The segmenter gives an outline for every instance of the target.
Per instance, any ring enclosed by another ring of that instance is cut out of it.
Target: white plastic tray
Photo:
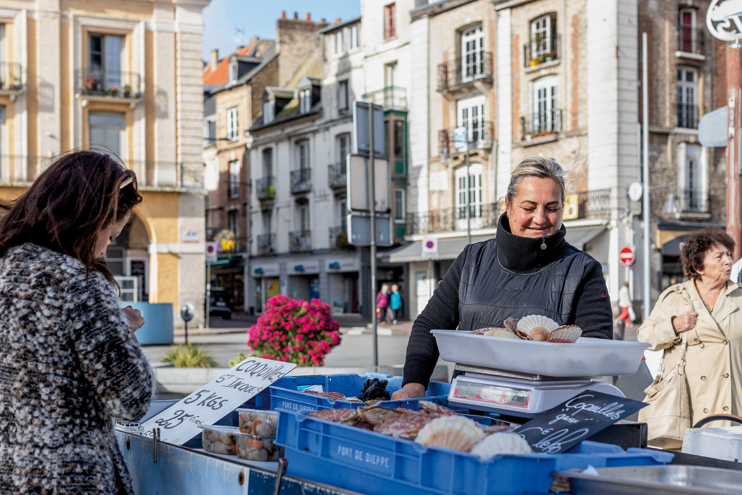
[[[464,331],[446,330],[431,330],[436,339],[441,359],[450,362],[516,372],[541,375],[551,377],[589,377],[627,375],[635,374],[641,363],[643,352],[650,345],[645,343],[587,338],[581,338],[574,344],[561,344],[475,335]]]

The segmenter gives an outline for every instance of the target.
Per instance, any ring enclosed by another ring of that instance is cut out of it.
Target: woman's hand
[[[392,394],[392,400],[400,400],[418,398],[425,396],[425,388],[422,384],[410,382],[404,385],[403,388],[397,391]]]
[[[123,308],[122,310],[129,326],[132,336],[134,336],[134,332],[140,328],[144,325],[145,321],[140,310],[135,309],[130,306]]]
[[[678,334],[689,331],[695,327],[697,321],[698,313],[694,311],[688,311],[672,319],[672,324],[674,331]]]

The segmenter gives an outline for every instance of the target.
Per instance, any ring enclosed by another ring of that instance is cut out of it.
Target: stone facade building
[[[137,208],[123,234],[107,249],[106,260],[109,268],[120,279],[123,300],[172,304],[177,325],[180,304],[191,302],[197,309],[195,324],[202,322],[204,245],[203,180],[201,153],[202,106],[200,89],[202,13],[209,0],[161,1],[9,0],[0,7],[0,197],[5,201],[21,195],[55,155],[76,148],[103,148],[116,154],[126,166],[134,170],[145,202]]]

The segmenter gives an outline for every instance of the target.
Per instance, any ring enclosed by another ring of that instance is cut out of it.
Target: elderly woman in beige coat
[[[707,416],[715,414],[728,414],[739,415],[742,411],[742,312],[742,288],[730,280],[734,241],[720,228],[709,227],[689,236],[681,250],[681,261],[688,281],[671,287],[662,293],[650,316],[637,331],[638,340],[651,344],[651,350],[664,350],[664,369],[667,374],[680,361],[682,335],[687,332],[686,372],[689,386],[692,425]],[[728,422],[715,422],[712,426],[729,426]],[[650,422],[650,444],[653,435]]]

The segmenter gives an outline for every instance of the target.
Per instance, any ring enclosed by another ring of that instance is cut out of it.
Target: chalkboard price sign
[[[547,453],[551,454],[565,452],[575,445],[622,419],[632,414],[647,405],[641,402],[589,390],[576,395],[571,399],[547,411],[520,427],[514,432],[524,438],[531,446],[536,453]]]

